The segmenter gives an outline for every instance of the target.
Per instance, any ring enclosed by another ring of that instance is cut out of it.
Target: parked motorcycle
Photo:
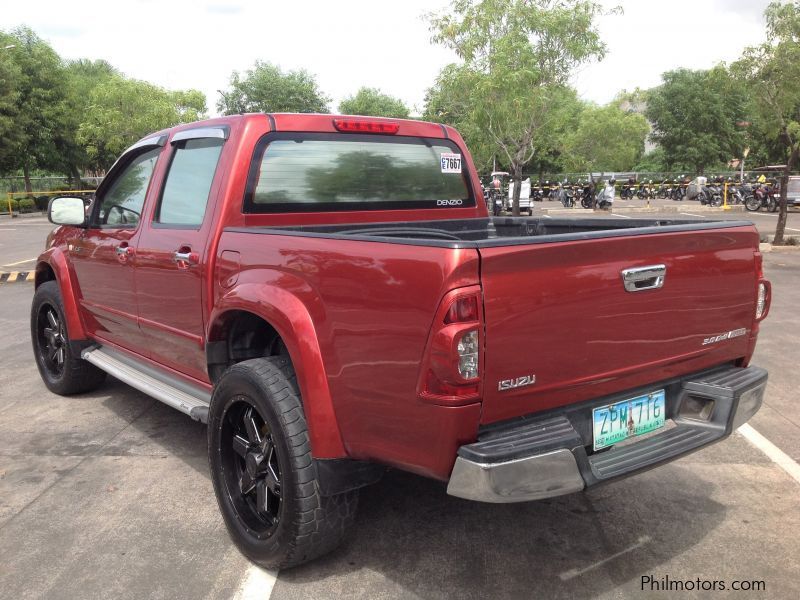
[[[624,200],[633,199],[636,195],[636,184],[630,181],[622,185],[620,192],[620,198]]]
[[[595,202],[594,191],[594,186],[591,182],[587,182],[581,186],[581,196],[580,198],[581,206],[586,209],[590,209],[594,207]]]
[[[755,212],[759,210],[763,207],[769,212],[773,212],[777,211],[778,205],[774,188],[768,184],[756,184],[753,191],[753,195],[745,200],[745,207],[748,211]]]
[[[703,186],[701,186],[697,197],[701,204],[702,205],[708,205],[714,207],[722,206],[723,200],[722,189],[718,182],[713,182]]]
[[[687,194],[687,186],[685,178],[682,174],[679,178],[675,178],[674,180],[672,192],[670,197],[674,201],[683,201]]]
[[[566,183],[560,187],[559,194],[560,200],[562,204],[565,208],[573,208],[575,204],[575,200],[573,188]]]

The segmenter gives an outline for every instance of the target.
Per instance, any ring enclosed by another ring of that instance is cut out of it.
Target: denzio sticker
[[[461,160],[461,155],[457,153],[443,153],[440,155],[441,171],[443,173],[462,173]]]

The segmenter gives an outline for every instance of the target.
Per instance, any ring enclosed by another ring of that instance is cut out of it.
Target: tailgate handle
[[[664,283],[666,272],[666,265],[660,264],[622,270],[621,273],[625,290],[629,292],[634,292],[661,288]]]

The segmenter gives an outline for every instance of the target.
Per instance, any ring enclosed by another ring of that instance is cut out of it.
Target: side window
[[[99,224],[120,227],[135,227],[139,222],[147,191],[155,166],[157,159],[162,148],[158,147],[136,157],[113,182],[102,198],[98,216]]]
[[[154,221],[163,225],[195,226],[199,227],[203,221],[212,183],[224,140],[215,138],[202,138],[183,141],[178,143],[168,172],[159,204],[157,208]]]

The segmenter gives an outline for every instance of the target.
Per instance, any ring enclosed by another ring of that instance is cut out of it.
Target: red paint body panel
[[[330,394],[332,409],[348,456],[414,467],[419,472],[442,475],[441,456],[431,452],[430,445],[449,424],[444,414],[469,415],[474,436],[480,411],[432,411],[415,397],[419,370],[434,313],[445,291],[478,283],[478,258],[477,251],[264,234],[224,233],[219,245],[222,250],[239,252],[242,261],[237,284],[217,301],[221,309],[258,305],[261,314],[278,329],[286,341],[295,365],[302,365],[303,375],[299,379],[304,398],[313,398],[315,404]],[[318,355],[322,370],[312,374],[322,379],[312,383],[308,356]],[[316,436],[314,424],[320,420],[310,417],[312,436]],[[308,323],[304,333],[293,323]],[[278,326],[282,314],[291,324]],[[319,349],[303,347],[316,341]]]
[[[436,124],[388,119],[399,124],[397,135],[451,139],[461,150],[477,206],[469,208],[246,214],[242,212],[247,175],[258,139],[272,131],[335,132],[332,115],[236,115],[161,131],[170,137],[186,129],[224,125],[228,130],[202,226],[193,230],[152,226],[153,216],[173,149],[168,139],[156,166],[139,225],[130,230],[59,228],[51,235],[37,271],[50,264],[62,289],[70,338],[97,340],[126,350],[184,380],[211,387],[206,361],[206,346],[230,311],[249,311],[267,321],[280,335],[297,370],[314,456],[320,458],[349,457],[380,462],[439,479],[448,479],[459,446],[476,440],[479,424],[498,421],[610,393],[730,361],[748,362],[758,330],[754,321],[758,238],[752,226],[548,243],[453,247],[298,235],[292,232],[232,231],[236,228],[378,223],[484,218],[488,216],[473,162],[457,131]],[[473,395],[431,398],[420,394],[431,352],[429,345],[456,290],[482,295],[480,381]],[[628,293],[623,290],[620,269],[664,262],[668,268],[665,286],[656,292]],[[498,380],[536,374],[536,386],[498,393]],[[721,344],[702,347],[703,338],[743,326],[750,334]],[[196,252],[197,264],[182,270],[173,260],[175,250]],[[114,248],[124,243],[132,249],[124,263],[117,259]]]
[[[703,345],[704,339],[733,329],[753,327],[756,284],[753,249],[758,243],[757,233],[739,227],[703,232],[684,232],[500,248],[482,249],[482,277],[486,315],[486,380],[493,382],[535,373],[535,386],[499,391],[496,385],[485,387],[482,422],[487,423],[594,398],[742,358],[749,354],[747,334],[718,344]],[[668,271],[662,289],[627,292],[620,276],[622,269],[665,263]]]

